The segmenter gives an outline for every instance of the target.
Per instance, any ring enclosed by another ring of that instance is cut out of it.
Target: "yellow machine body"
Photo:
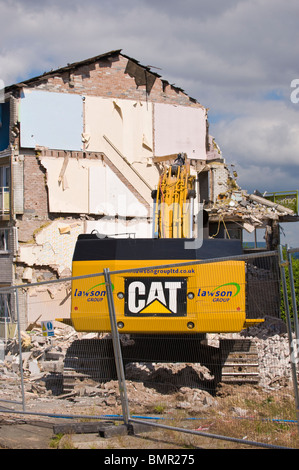
[[[108,267],[111,271],[137,268],[135,272],[111,275],[116,318],[120,333],[125,333],[164,334],[222,332],[238,332],[255,322],[246,320],[245,306],[246,300],[245,263],[241,261],[225,261],[216,263],[196,264],[180,267],[158,268],[167,264],[170,260],[149,260],[151,261],[135,260],[129,263],[125,260],[86,261],[73,261],[73,276],[81,276],[102,271]],[[103,276],[72,280],[72,295],[71,318],[74,327],[77,331],[110,332],[109,313],[106,288]],[[137,270],[147,266],[158,266],[156,268]]]

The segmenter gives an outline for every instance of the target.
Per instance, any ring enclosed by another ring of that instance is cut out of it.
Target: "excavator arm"
[[[185,163],[185,154],[178,154],[174,164],[165,169],[160,176],[157,189],[153,192],[152,196],[154,200],[154,211],[153,230],[154,238],[191,238],[193,231],[193,220],[195,189],[195,176],[190,175],[190,165]]]

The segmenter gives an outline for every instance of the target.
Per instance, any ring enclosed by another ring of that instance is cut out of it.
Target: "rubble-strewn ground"
[[[298,448],[299,442],[298,429],[295,422],[296,418],[293,387],[291,381],[288,341],[283,322],[269,317],[262,327],[254,328],[245,333],[258,345],[261,379],[259,385],[220,385],[215,392],[201,389],[198,378],[209,381],[211,377],[209,371],[198,364],[145,364],[133,363],[126,366],[126,384],[131,417],[137,416],[143,419],[178,427],[270,444]],[[56,394],[47,386],[49,377],[62,371],[65,352],[74,340],[94,336],[76,333],[71,327],[56,328],[55,337],[50,339],[43,336],[40,328],[36,327],[29,332],[22,332],[22,352],[26,406],[26,412],[60,415],[77,415],[79,421],[86,420],[90,417],[104,416],[108,419],[122,415],[122,410],[117,379],[99,383],[89,378],[76,381],[72,390]],[[158,429],[135,436],[119,436],[107,439],[100,439],[98,435],[86,437],[86,447],[133,448],[194,448],[198,447],[227,448],[237,448],[240,444],[219,440],[214,440],[164,429]],[[0,400],[21,400],[18,344],[16,340],[8,342],[0,366]],[[79,447],[78,435],[69,435],[63,437],[56,445],[60,447]],[[217,345],[219,335],[208,335],[209,344]],[[15,417],[5,413],[3,419]],[[37,419],[52,419],[40,415]],[[16,405],[16,409],[21,410],[21,405]]]

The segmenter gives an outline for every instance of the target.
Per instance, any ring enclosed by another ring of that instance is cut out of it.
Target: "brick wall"
[[[211,184],[210,191],[210,197],[212,201],[216,201],[219,194],[224,193],[227,189],[229,174],[228,168],[224,164],[214,162],[216,163],[211,164],[211,171],[210,186]]]
[[[84,94],[91,96],[113,97],[123,99],[134,99],[143,101],[148,100],[152,102],[157,102],[197,107],[202,107],[181,90],[171,85],[157,77],[149,95],[147,97],[145,84],[137,87],[134,77],[125,72],[128,61],[128,59],[120,55],[118,58],[103,59],[89,65],[78,66],[77,70],[71,71],[65,71],[41,79],[28,85],[38,89],[59,92]]]
[[[24,218],[29,219],[34,219],[43,220],[47,219],[48,215],[47,189],[46,186],[46,176],[45,171],[41,166],[36,155],[26,155],[24,159]]]
[[[0,228],[8,228],[8,253],[0,253],[0,284],[11,284],[13,277],[13,267],[12,265],[14,252],[15,240],[15,233],[12,227],[8,226],[4,227],[4,226]]]

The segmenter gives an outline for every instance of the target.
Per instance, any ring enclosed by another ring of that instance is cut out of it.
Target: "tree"
[[[297,312],[299,312],[299,257],[299,253],[294,254],[296,255],[292,255],[292,267],[294,283],[297,309]],[[289,271],[288,267],[285,267],[286,278],[288,295],[288,300],[290,315],[293,320],[294,314],[292,305],[292,301]],[[286,314],[285,309],[283,292],[281,286],[281,316],[283,320],[286,320]],[[283,253],[284,259],[286,259],[286,251],[284,248]]]

